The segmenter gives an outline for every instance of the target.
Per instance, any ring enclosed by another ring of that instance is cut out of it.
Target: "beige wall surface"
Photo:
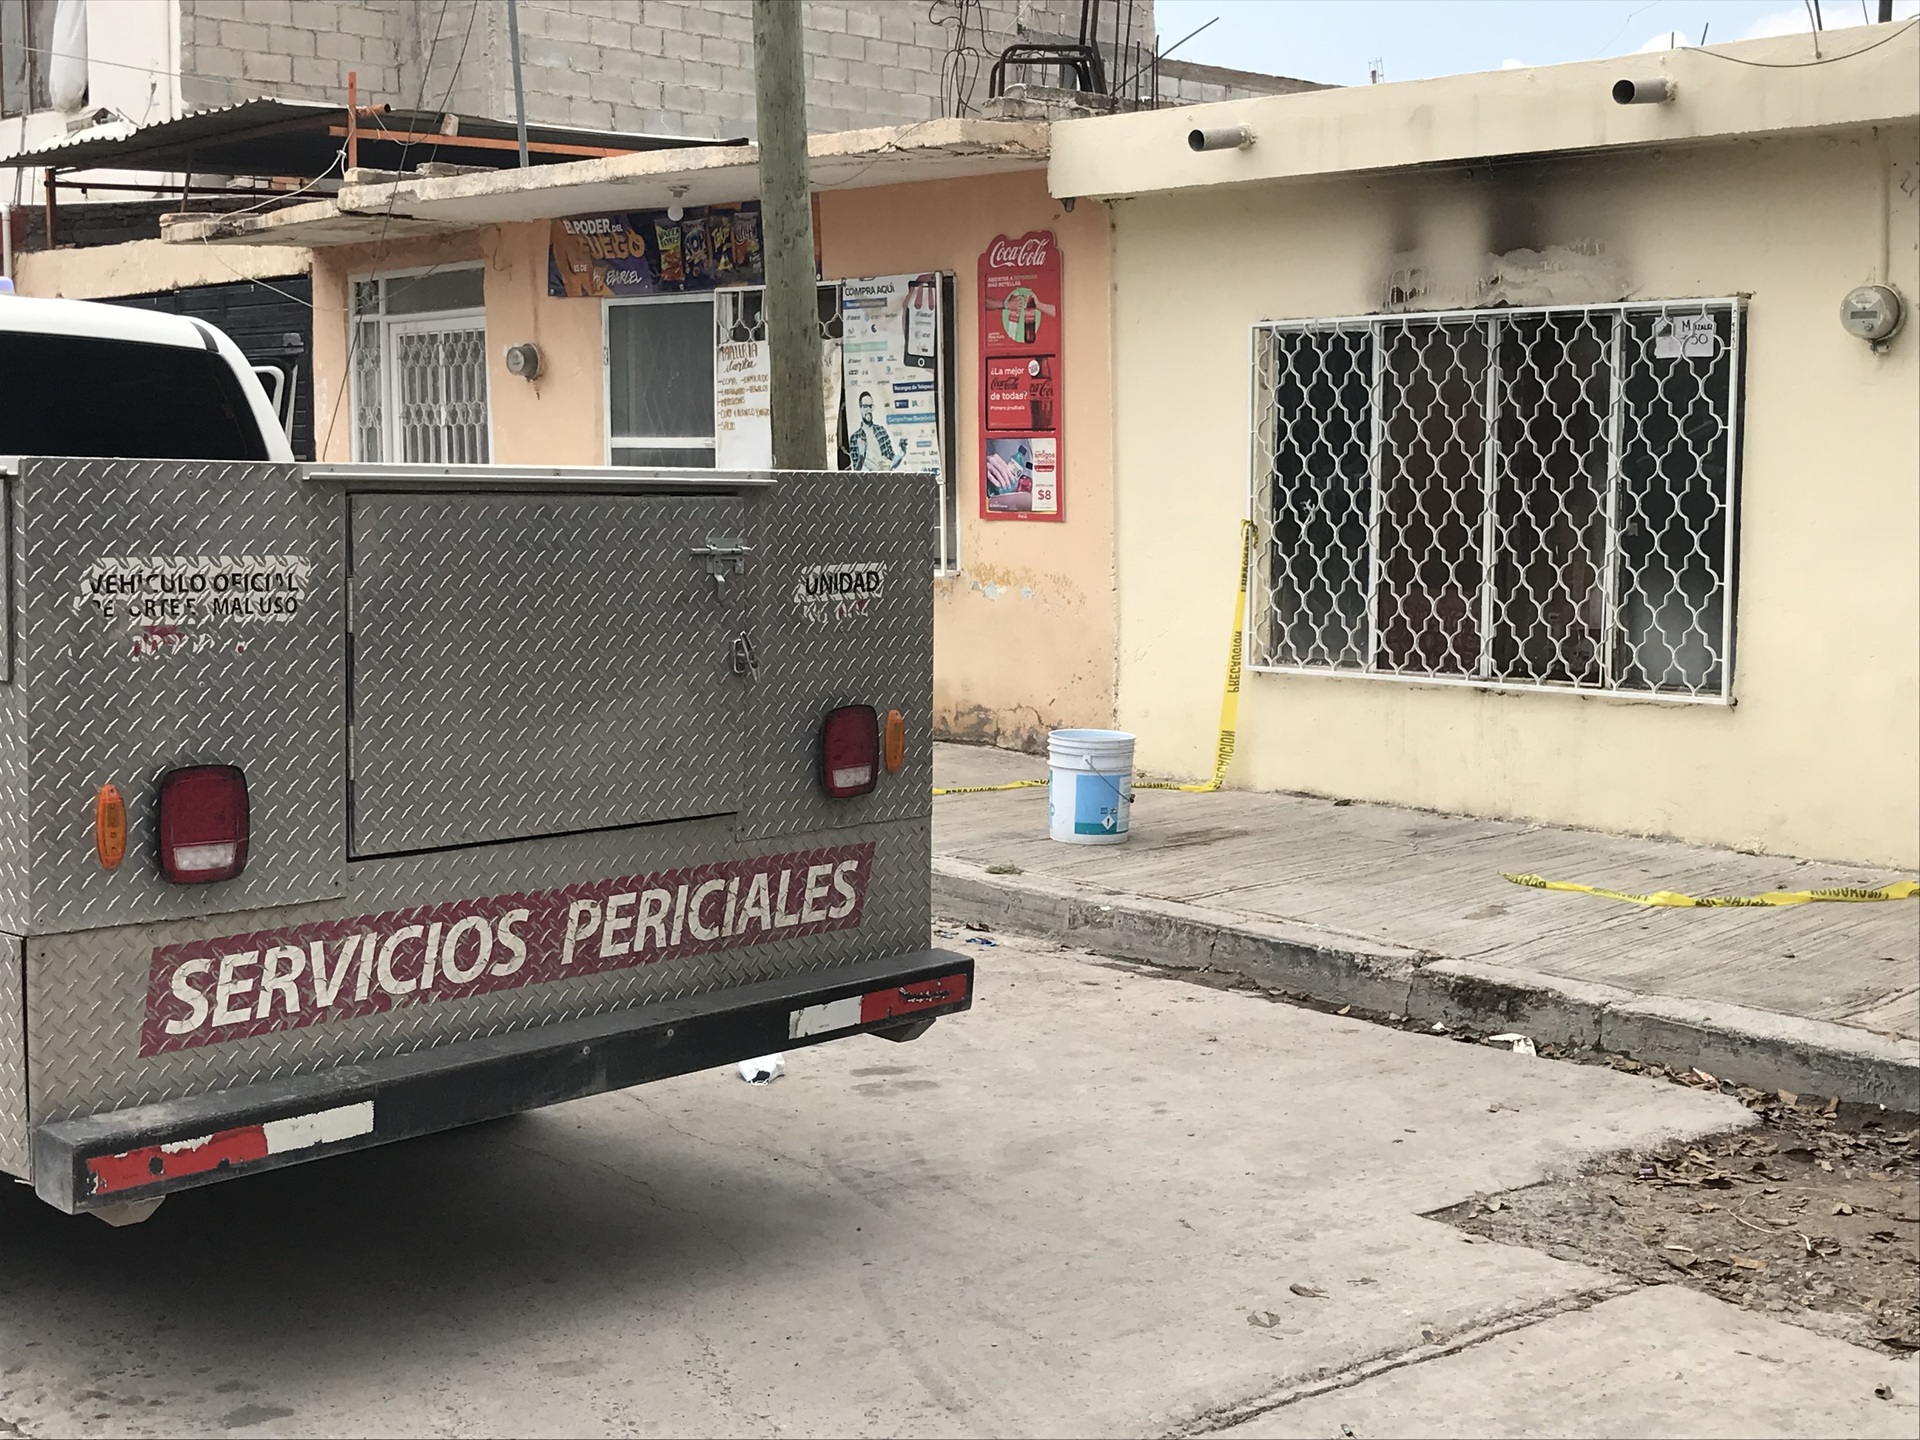
[[[1249,326],[1258,321],[1384,310],[1394,282],[1419,269],[1432,290],[1414,309],[1496,298],[1523,304],[1749,295],[1734,706],[1482,690],[1333,676],[1249,675],[1232,782],[1910,867],[1920,860],[1920,326],[1911,321],[1883,355],[1842,331],[1837,310],[1848,288],[1881,278],[1882,254],[1909,305],[1920,295],[1920,135],[1910,123],[1833,135],[1539,162],[1267,183],[1114,201],[1114,382],[1120,599],[1118,724],[1139,734],[1142,766],[1197,777],[1209,770],[1235,571],[1236,527],[1248,506]]]
[[[949,269],[956,275],[959,574],[935,582],[935,725],[944,734],[1030,750],[1042,749],[1051,727],[1111,725],[1115,634],[1108,222],[1102,205],[1084,204],[1070,214],[1046,193],[1044,176],[1037,172],[820,194],[822,269],[828,279]],[[1018,236],[1033,230],[1053,230],[1061,248],[1064,311],[1062,522],[979,519],[980,414],[978,257],[996,235]]]
[[[313,251],[316,450],[321,461],[351,460],[350,394],[346,378],[348,279],[439,266],[484,265],[492,461],[505,464],[598,465],[604,463],[601,302],[547,296],[548,225],[545,221],[477,229],[445,237],[321,249]],[[504,367],[506,347],[530,341],[541,347],[543,373],[532,382],[513,375]]]

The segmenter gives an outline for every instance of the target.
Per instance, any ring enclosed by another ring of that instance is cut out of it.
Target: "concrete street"
[[[149,1223],[121,1231],[10,1199],[0,1226],[0,1435],[375,1434],[1818,1434],[1911,1436],[1916,1431],[1916,1367],[1670,1286],[1642,1287],[1535,1251],[1473,1239],[1422,1214],[1473,1195],[1524,1185],[1604,1152],[1748,1123],[1734,1103],[1606,1069],[1516,1056],[1103,966],[1086,956],[997,936],[981,947],[977,1009],[905,1047],[863,1039],[788,1054],[788,1078],[762,1089],[715,1071],[449,1135],[173,1198]]]

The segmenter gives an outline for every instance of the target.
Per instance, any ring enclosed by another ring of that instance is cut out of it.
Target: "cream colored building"
[[[1118,726],[1137,733],[1144,768],[1195,777],[1210,769],[1242,517],[1259,524],[1235,783],[1913,868],[1920,855],[1920,325],[1873,346],[1841,328],[1842,297],[1868,283],[1920,297],[1919,25],[1794,38],[1056,124],[1049,180],[1056,197],[1106,201],[1112,227]],[[1190,130],[1245,125],[1249,145],[1195,153]],[[1616,104],[1620,80],[1672,82],[1667,103]]]

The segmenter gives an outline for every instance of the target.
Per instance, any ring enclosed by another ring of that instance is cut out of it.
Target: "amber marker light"
[[[883,749],[885,768],[890,773],[898,772],[904,764],[906,750],[904,720],[898,709],[888,711],[885,722]]]
[[[96,795],[94,817],[96,850],[101,867],[109,871],[117,869],[126,857],[127,822],[124,799],[115,784],[107,783],[102,785]]]

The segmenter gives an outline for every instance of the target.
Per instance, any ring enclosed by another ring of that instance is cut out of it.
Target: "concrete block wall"
[[[188,108],[224,105],[262,95],[302,99],[344,100],[348,72],[357,70],[362,91],[384,100],[399,94],[415,63],[413,33],[419,8],[402,0],[359,0],[336,4],[329,0],[179,0],[181,95]]]
[[[361,96],[403,108],[445,109],[506,119],[514,112],[505,0],[180,0],[183,97],[190,107],[225,104],[256,95],[341,101],[349,71],[357,72]],[[715,138],[754,135],[751,0],[520,0],[519,9],[528,118],[543,123]],[[817,132],[906,124],[977,108],[986,98],[988,69],[997,53],[1018,39],[1077,35],[1080,0],[804,0],[810,127]],[[1112,43],[1116,12],[1137,40],[1153,35],[1153,0],[1104,1],[1101,40]],[[956,85],[955,66],[970,76],[971,86]],[[972,51],[954,60],[957,45]]]
[[[1158,100],[1161,105],[1197,104],[1270,95],[1295,93],[1330,88],[1321,83],[1281,76],[1268,75],[1169,59],[1162,62],[1158,74]]]

